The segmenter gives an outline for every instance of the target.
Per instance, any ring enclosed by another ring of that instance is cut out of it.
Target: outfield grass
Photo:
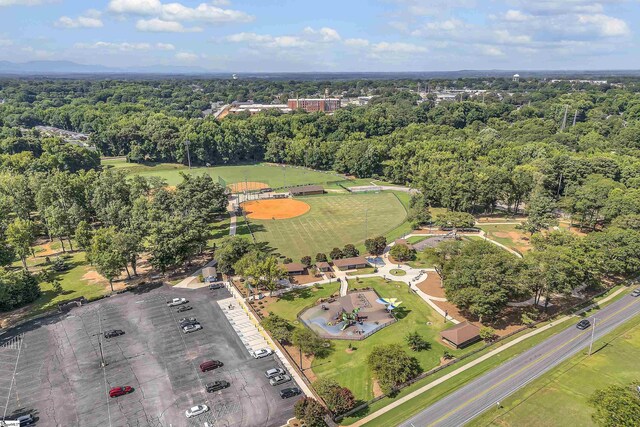
[[[314,257],[317,252],[329,253],[333,247],[342,247],[346,244],[350,243],[363,248],[365,237],[365,210],[367,210],[366,235],[370,237],[387,234],[404,225],[406,216],[406,211],[403,205],[393,193],[388,192],[373,194],[344,194],[303,197],[298,199],[310,204],[311,208],[308,213],[291,219],[275,220],[250,220],[251,227],[258,241],[268,242],[274,250],[297,261],[303,256],[308,255]]]
[[[325,359],[315,359],[312,366],[315,374],[320,378],[333,378],[343,386],[350,388],[353,392],[357,399],[368,400],[373,397],[373,375],[367,365],[366,360],[373,348],[379,345],[390,344],[399,344],[409,353],[417,358],[424,370],[428,370],[438,365],[445,348],[458,356],[462,351],[454,351],[440,343],[438,336],[439,331],[452,325],[443,323],[443,319],[436,313],[417,295],[409,292],[406,284],[395,282],[386,282],[380,278],[361,279],[359,283],[355,280],[349,280],[349,288],[373,287],[381,297],[391,298],[395,297],[400,299],[402,303],[398,310],[398,322],[379,331],[362,341],[332,340],[333,352]],[[410,350],[405,341],[404,336],[409,332],[416,331],[433,345],[431,349],[419,352],[414,352]],[[350,344],[356,351],[347,352]]]
[[[166,180],[168,185],[177,185],[182,181],[181,172],[197,175],[208,174],[216,180],[220,176],[229,184],[237,182],[250,181],[262,182],[267,184],[271,187],[278,187],[308,184],[326,184],[338,181],[343,181],[345,178],[333,172],[325,172],[290,166],[285,167],[266,164],[254,164],[227,166],[205,167],[194,167],[190,169],[185,165],[164,163],[154,164],[144,164],[128,163],[120,159],[109,159],[101,161],[103,165],[117,168],[125,171],[130,174],[145,176],[158,176]]]
[[[585,351],[565,362],[501,402],[503,408],[499,410],[493,408],[471,422],[469,426],[522,426],[526,425],[537,426],[596,426],[591,417],[592,409],[586,401],[596,389],[604,388],[610,385],[625,385],[639,380],[638,361],[640,357],[640,318],[636,318],[594,343],[596,351],[592,356],[587,356]]]

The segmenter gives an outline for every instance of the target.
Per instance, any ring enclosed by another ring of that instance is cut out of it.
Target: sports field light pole
[[[368,208],[365,208],[365,240],[366,242],[368,231]]]
[[[189,147],[191,143],[188,139],[184,141],[184,144],[186,148],[188,160],[188,166],[190,170],[191,168],[190,154]]]
[[[597,318],[595,316],[591,319],[593,319],[593,324],[591,338],[588,355],[590,356],[592,353],[592,348],[594,340],[595,331]]]

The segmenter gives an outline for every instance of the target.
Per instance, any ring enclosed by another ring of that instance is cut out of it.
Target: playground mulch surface
[[[428,295],[439,298],[444,298],[446,297],[444,289],[442,286],[442,282],[440,277],[437,272],[433,271],[429,271],[425,280],[417,284],[417,288]]]
[[[249,181],[244,181],[242,182],[238,182],[227,185],[232,193],[238,193],[247,191],[251,191],[260,190],[265,188],[269,188],[269,185],[263,182]]]
[[[307,213],[311,208],[309,204],[298,200],[290,199],[266,199],[264,200],[257,200],[243,203],[242,207],[245,211],[248,218],[253,219],[266,220],[287,219],[296,217]]]

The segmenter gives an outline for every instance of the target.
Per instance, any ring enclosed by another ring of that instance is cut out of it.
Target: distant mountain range
[[[509,77],[516,73],[523,77],[548,77],[603,78],[621,76],[640,76],[640,70],[460,70],[456,71],[394,72],[237,72],[238,79],[303,80],[342,80],[365,79],[407,79],[456,78]],[[230,78],[233,72],[214,72],[201,67],[193,66],[181,66],[161,65],[138,67],[110,67],[99,65],[90,65],[80,64],[70,61],[53,61],[41,60],[18,63],[7,61],[0,61],[0,75],[9,76],[43,76],[60,77],[65,75],[84,76],[89,76],[154,75],[175,76],[186,75]]]
[[[0,74],[9,75],[29,75],[58,76],[62,74],[171,74],[198,74],[209,73],[209,71],[201,67],[183,66],[172,66],[162,65],[139,67],[130,67],[126,68],[110,67],[99,65],[90,65],[80,64],[70,61],[54,61],[41,60],[21,63],[17,63],[6,61],[0,61]]]

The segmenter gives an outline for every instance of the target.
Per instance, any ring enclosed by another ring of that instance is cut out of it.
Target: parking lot
[[[210,290],[206,289],[190,290],[162,286],[123,294],[77,308],[65,314],[30,322],[0,336],[0,411],[6,410],[7,420],[25,413],[31,413],[38,418],[37,426],[205,426],[282,426],[293,416],[292,409],[297,398],[281,399],[278,390],[296,385],[292,382],[273,388],[263,374],[267,369],[282,366],[274,356],[256,360],[251,357],[223,314],[216,301],[230,296],[226,289]],[[178,322],[181,317],[196,317],[204,329],[187,334],[181,331]],[[166,301],[175,297],[185,297],[193,309],[182,313],[167,306]],[[205,393],[204,384],[215,380],[226,380],[231,384],[229,388],[212,393]],[[184,413],[189,407],[204,403],[211,409],[206,413],[187,420]],[[110,388],[125,385],[134,387],[131,394],[114,398],[107,397]],[[210,359],[223,361],[223,367],[204,373],[200,372],[199,364]],[[125,335],[105,340],[103,333],[112,329],[122,329]],[[15,371],[15,382],[10,383]]]

